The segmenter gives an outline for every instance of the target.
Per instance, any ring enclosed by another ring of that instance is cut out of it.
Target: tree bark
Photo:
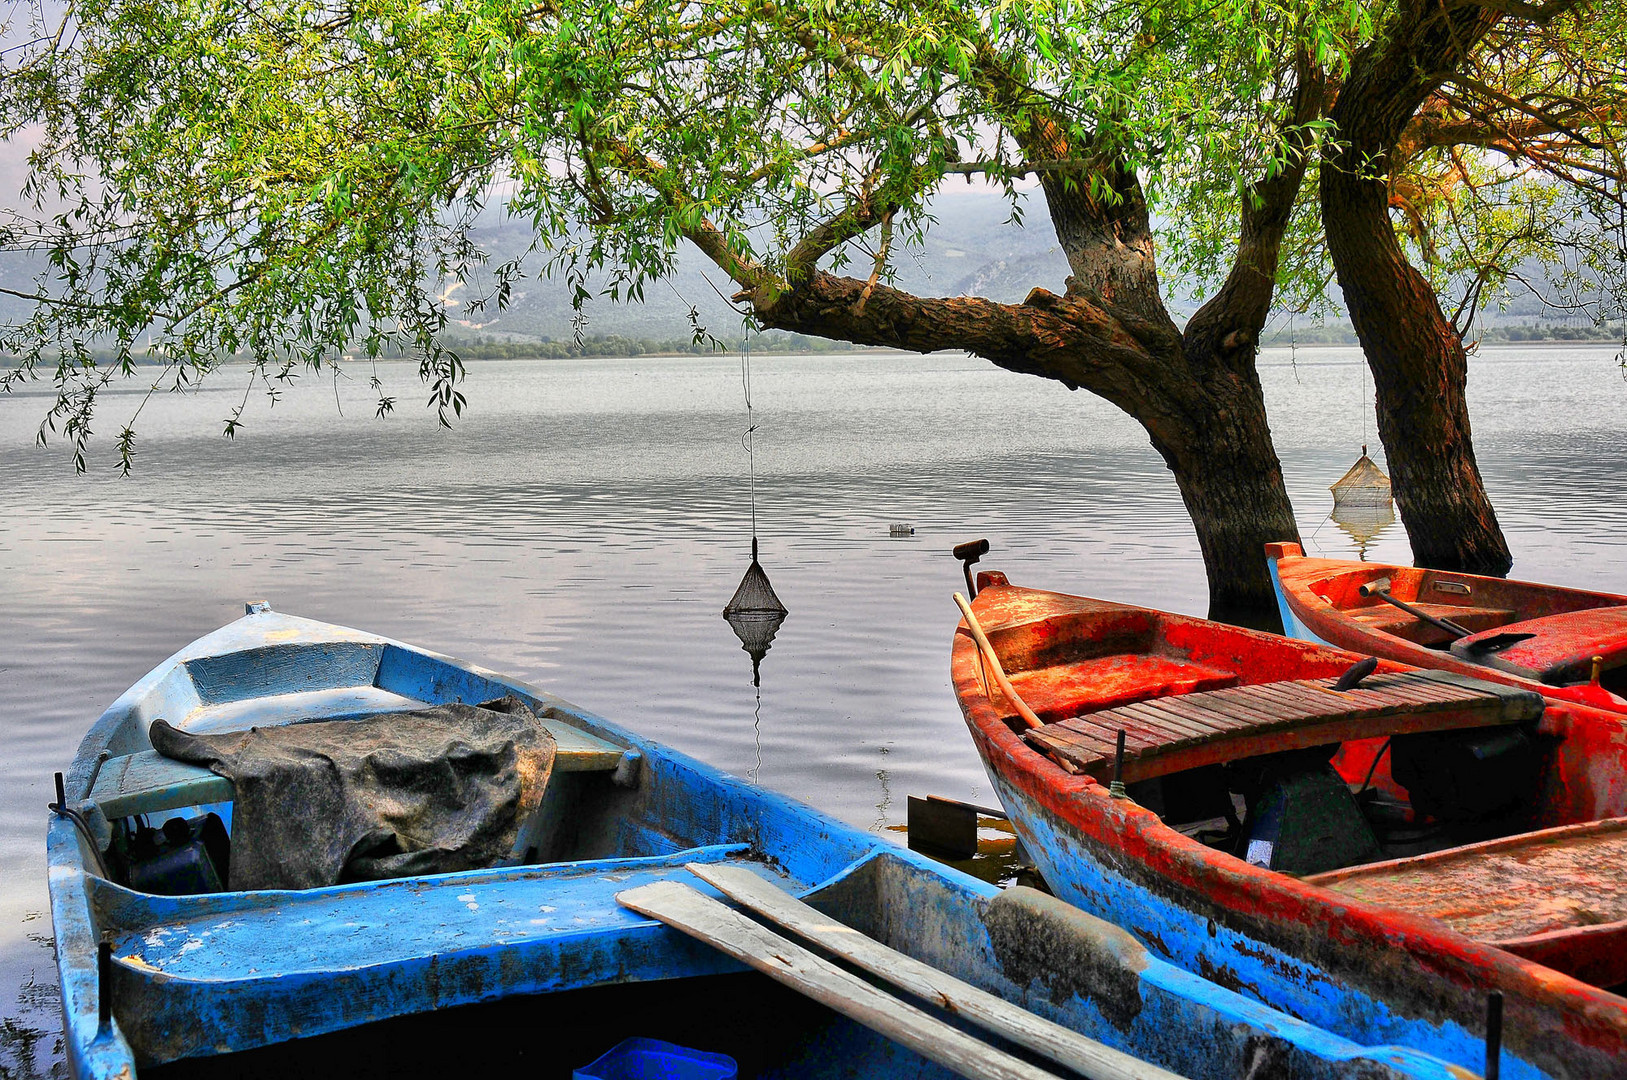
[[[1351,319],[1375,380],[1379,435],[1385,447],[1395,495],[1418,566],[1495,575],[1505,575],[1513,562],[1476,464],[1466,398],[1467,358],[1460,335],[1444,314],[1428,281],[1407,262],[1389,217],[1388,177],[1398,142],[1414,114],[1497,21],[1498,13],[1473,6],[1447,9],[1410,0],[1402,5],[1378,41],[1358,54],[1330,115],[1338,130],[1325,151],[1321,179],[1321,210],[1329,249]]]

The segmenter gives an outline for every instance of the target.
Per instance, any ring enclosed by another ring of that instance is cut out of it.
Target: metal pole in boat
[[[1391,595],[1389,591],[1390,579],[1383,578],[1359,586],[1357,592],[1363,597],[1374,597],[1446,632],[1458,638],[1471,636],[1472,631],[1454,621],[1437,617]]]
[[[1127,798],[1126,788],[1122,780],[1122,773],[1125,751],[1126,735],[1125,730],[1121,728],[1117,732],[1115,756],[1112,776],[1110,784],[1110,796],[1114,798]]]
[[[110,1030],[112,1015],[111,1001],[112,997],[112,935],[110,931],[104,931],[98,944],[97,956],[98,974],[98,1009],[99,1015],[98,1032],[104,1032]]]
[[[977,593],[971,573],[971,566],[990,550],[990,542],[986,538],[957,545],[952,549],[954,557],[962,561],[968,597],[975,598]]]
[[[1487,999],[1486,1034],[1486,1062],[1484,1072],[1484,1080],[1499,1080],[1500,1068],[1500,1052],[1502,1037],[1503,1006],[1504,1000],[1502,992],[1492,990]]]

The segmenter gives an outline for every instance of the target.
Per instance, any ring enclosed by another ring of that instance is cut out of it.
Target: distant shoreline
[[[726,342],[724,349],[684,341],[630,338],[619,335],[604,335],[577,341],[443,342],[443,347],[465,361],[612,359],[648,358],[654,360],[738,356],[745,350],[742,341]],[[1562,334],[1540,337],[1513,336],[1550,328],[1494,327],[1472,340],[1473,344],[1499,347],[1518,346],[1624,346],[1623,333],[1587,328],[1554,328]],[[909,350],[825,340],[801,335],[791,335],[784,338],[753,338],[749,351],[756,356],[805,356],[913,352]],[[1275,334],[1260,341],[1261,349],[1307,349],[1360,347],[1352,332],[1321,328],[1303,337]],[[98,364],[116,360],[111,350],[94,350],[93,356]],[[157,366],[161,360],[138,354],[132,358],[138,366]],[[391,354],[377,358],[384,361],[411,361],[415,358],[406,354]],[[366,361],[366,357],[345,357],[339,363],[350,364]],[[230,357],[223,363],[246,363],[245,357]]]

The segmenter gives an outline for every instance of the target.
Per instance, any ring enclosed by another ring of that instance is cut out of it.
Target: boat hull
[[[1452,932],[1436,922],[1369,905],[1248,863],[1184,836],[1129,799],[1114,797],[1091,777],[1069,774],[1023,741],[1006,722],[1010,711],[989,702],[976,646],[963,624],[952,647],[952,677],[976,747],[1025,847],[1055,894],[1091,913],[1118,922],[1165,960],[1359,1042],[1403,1043],[1477,1072],[1484,1062],[1486,992],[1495,988],[1505,995],[1503,1076],[1573,1078],[1627,1076],[1627,1000]],[[1020,601],[1008,585],[980,591],[976,606],[992,639],[1019,652],[1057,650],[1059,631],[1042,617],[1047,597],[1075,600],[1032,590]],[[1144,613],[1183,627],[1182,633],[1225,635],[1213,649],[1265,667],[1288,668],[1294,653],[1312,646],[1178,616]],[[1034,625],[1035,645],[995,614],[1008,604]]]

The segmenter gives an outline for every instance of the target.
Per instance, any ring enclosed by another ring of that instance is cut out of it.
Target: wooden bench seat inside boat
[[[1008,673],[1013,686],[1035,714],[1048,721],[1063,720],[1080,712],[1081,708],[1099,709],[1128,704],[1149,696],[1188,694],[1237,685],[1239,678],[1235,672],[1177,657],[1154,654],[1129,653],[1103,656],[1031,670]]]
[[[1504,949],[1596,985],[1615,986],[1627,981],[1627,818],[1616,818],[1538,831],[1397,860],[1343,869],[1310,877],[1307,881],[1369,902],[1440,920],[1468,937]]]
[[[230,781],[202,767],[169,759],[152,750],[108,759],[97,774],[88,801],[96,804],[108,820],[186,807],[231,801],[234,793]],[[624,749],[567,724],[542,717],[543,726],[555,737],[556,747],[555,772],[583,772],[612,770],[620,763]]]
[[[1371,606],[1349,608],[1344,614],[1364,626],[1425,645],[1443,644],[1452,638],[1449,633],[1403,610],[1382,602],[1376,602]],[[1504,626],[1517,618],[1517,613],[1511,609],[1423,602],[1410,605],[1436,618],[1454,622],[1473,632],[1479,632]]]
[[[1117,732],[1124,730],[1126,745],[1123,780],[1132,782],[1211,764],[1354,739],[1528,722],[1540,718],[1544,707],[1541,695],[1444,671],[1413,671],[1370,676],[1356,690],[1333,691],[1334,677],[1235,686],[1202,692],[1164,696],[1059,720],[1025,732],[1024,737],[1035,748],[1066,760],[1081,772],[1103,781],[1111,777]]]

